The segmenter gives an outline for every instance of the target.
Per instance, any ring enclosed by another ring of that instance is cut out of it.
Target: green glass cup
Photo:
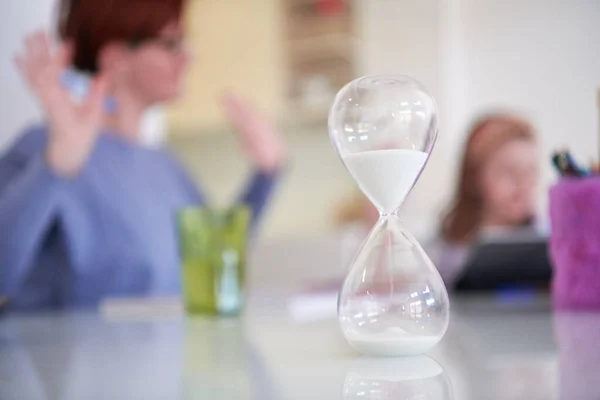
[[[251,212],[248,207],[241,206],[223,210],[215,210],[207,208],[189,208],[181,210],[178,214],[178,226],[182,267],[182,278],[183,294],[186,311],[190,314],[219,315],[238,315],[243,308],[244,296],[247,239],[250,224]]]

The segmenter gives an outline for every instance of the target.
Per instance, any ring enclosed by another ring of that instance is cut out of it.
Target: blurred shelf
[[[287,87],[285,92],[287,96],[285,118],[294,121],[305,121],[309,123],[326,121],[329,107],[337,90],[354,77],[356,42],[353,24],[353,10],[350,1],[341,1],[333,5],[333,10],[325,12],[323,6],[328,7],[318,0],[285,0],[286,42]]]
[[[295,9],[291,9],[287,19],[288,23],[288,37],[293,38],[317,37],[323,35],[335,33],[342,33],[350,36],[353,32],[351,21],[351,16],[349,12],[345,12],[337,15],[321,15]]]
[[[312,106],[306,104],[298,100],[294,101],[294,100],[288,102],[286,108],[288,111],[282,120],[282,124],[295,127],[298,126],[311,125],[321,123],[326,124],[327,122],[329,107],[333,99],[330,101],[323,101],[321,104]]]
[[[342,58],[352,62],[355,46],[355,42],[353,38],[339,33],[332,33],[321,36],[293,39],[288,42],[290,56],[293,65],[299,62],[304,62],[308,60],[325,58],[333,56]]]
[[[167,115],[170,131],[180,135],[199,135],[226,130],[228,122],[219,99],[225,91],[232,90],[252,102],[270,118],[277,118],[284,100],[285,87],[283,41],[283,14],[280,0],[263,0],[256,2],[241,1],[202,0],[190,2],[186,17],[189,34],[189,47],[196,60],[191,67],[185,83],[183,96],[179,102],[168,108]]]
[[[325,125],[329,107],[337,90],[354,77],[357,42],[354,32],[352,1],[334,4],[333,10],[317,0],[263,0],[259,2],[208,0],[191,2],[187,17],[190,33],[190,47],[199,58],[191,68],[182,100],[167,111],[169,130],[178,137],[230,134],[231,132],[218,100],[224,89],[232,89],[253,102],[267,117],[286,127],[300,127],[313,124]]]

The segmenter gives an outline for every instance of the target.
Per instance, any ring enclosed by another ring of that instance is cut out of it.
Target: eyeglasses
[[[134,41],[130,42],[130,48],[136,50],[145,45],[156,45],[160,47],[170,53],[175,54],[181,54],[187,50],[187,45],[186,40],[182,37],[174,37],[160,36],[153,38],[142,40]]]

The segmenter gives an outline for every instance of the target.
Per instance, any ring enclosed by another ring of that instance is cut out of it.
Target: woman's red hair
[[[480,172],[493,154],[506,143],[516,140],[535,141],[535,136],[532,127],[524,120],[515,116],[502,114],[484,116],[472,126],[465,148],[462,161],[456,197],[450,210],[443,220],[442,229],[442,236],[448,241],[458,243],[465,243],[469,241],[480,227],[483,209],[483,201],[480,188]]]
[[[98,56],[101,50],[106,44],[114,42],[136,43],[156,37],[167,24],[181,19],[186,0],[61,0],[59,12],[59,33],[62,39],[72,43],[74,47],[73,64],[78,70],[91,73],[98,72]]]

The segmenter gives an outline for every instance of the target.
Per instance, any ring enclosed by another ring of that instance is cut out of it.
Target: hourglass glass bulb
[[[333,145],[344,164],[361,189],[382,215],[360,250],[343,284],[338,301],[338,315],[341,328],[348,342],[361,352],[376,355],[414,355],[426,352],[442,338],[448,326],[449,304],[447,292],[439,274],[421,246],[402,225],[397,214],[398,209],[414,185],[425,166],[437,136],[437,115],[435,102],[420,83],[407,76],[369,76],[354,80],[340,90],[332,106],[329,117],[329,133]]]

